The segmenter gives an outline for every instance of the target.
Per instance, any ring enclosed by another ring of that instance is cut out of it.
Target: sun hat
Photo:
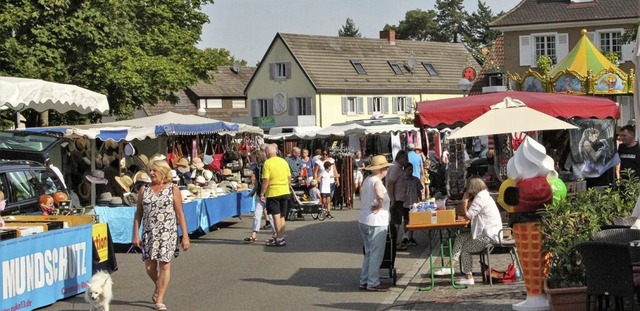
[[[221,175],[224,176],[232,176],[233,174],[232,170],[227,168],[225,168],[224,170],[223,168]]]
[[[202,169],[204,168],[204,164],[202,160],[198,157],[195,157],[192,162],[192,166],[193,165],[198,169]]]
[[[152,163],[158,160],[166,160],[166,156],[162,154],[156,153],[150,158],[147,164],[148,166],[148,163]]]
[[[151,179],[147,173],[143,171],[138,171],[133,177],[133,181],[134,183],[141,182],[151,183]]]
[[[121,197],[115,196],[114,198],[113,196],[109,203],[109,206],[115,207],[116,206],[123,206],[123,201]]]
[[[372,158],[371,163],[370,165],[365,168],[365,170],[377,170],[388,167],[393,165],[394,164],[388,162],[385,156],[381,155],[377,155]]]
[[[172,180],[175,181],[180,181],[180,178],[178,177],[177,172],[176,170],[171,170],[172,176]]]
[[[120,185],[125,192],[130,192],[131,186],[133,185],[133,181],[132,178],[127,175],[124,175],[120,176],[116,176],[115,178],[116,182]]]
[[[88,146],[88,142],[85,138],[81,137],[79,138],[77,138],[74,143],[75,147],[76,150],[81,152],[87,150]]]
[[[237,187],[237,191],[239,191],[248,190],[249,188],[248,184],[246,183],[240,183]]]
[[[112,200],[112,196],[110,192],[104,192],[100,194],[98,200],[96,201],[100,204],[104,204],[106,205],[110,204],[111,200]]]
[[[79,198],[86,201],[90,199],[91,193],[91,183],[87,180],[85,179],[78,185],[77,192]]]
[[[199,190],[197,185],[193,184],[188,184],[187,186],[188,190],[194,194],[196,194],[198,191]]]
[[[207,184],[207,182],[204,176],[198,176],[195,180],[195,184],[199,185],[203,185]]]
[[[188,160],[185,158],[181,158],[177,161],[176,166],[179,167],[188,167],[189,165]]]
[[[190,168],[189,167],[177,166],[176,169],[179,173],[183,174],[189,172],[190,170]]]
[[[147,156],[143,154],[139,154],[136,156],[136,160],[137,158],[139,166],[140,164],[143,165],[138,167],[143,170],[147,170],[148,168],[149,160]]]
[[[211,180],[213,177],[213,172],[211,170],[205,169],[202,174],[202,175],[207,182]]]
[[[138,194],[133,192],[132,193],[126,194],[124,195],[123,200],[124,204],[125,204],[128,206],[136,206],[137,204],[137,202]]]
[[[415,144],[408,144],[407,147],[409,150],[414,150],[415,148]]]
[[[85,176],[88,181],[95,184],[107,184],[108,180],[104,177],[104,172],[101,170],[93,170],[90,175]]]

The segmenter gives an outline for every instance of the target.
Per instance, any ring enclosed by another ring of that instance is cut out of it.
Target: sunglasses
[[[324,153],[321,155],[330,155],[328,153]]]

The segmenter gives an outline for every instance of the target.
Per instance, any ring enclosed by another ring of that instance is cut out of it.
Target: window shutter
[[[312,103],[312,99],[311,97],[307,97],[306,99],[305,97],[305,106],[306,110],[308,113],[308,115],[314,115],[313,107]]]
[[[371,97],[367,97],[368,110],[368,114],[371,115],[373,114],[373,98]]]
[[[557,46],[556,55],[556,64],[563,60],[567,55],[569,51],[568,41],[568,34],[566,33],[562,33],[557,35],[558,42]]]
[[[291,63],[292,62],[287,62],[285,63],[286,77],[287,79],[291,79],[292,72]]]
[[[398,104],[398,98],[396,97],[392,97],[392,112],[393,114],[397,114],[398,112],[397,106]]]
[[[342,100],[342,114],[345,115],[346,115],[348,111],[347,104],[348,102],[347,97],[342,97],[341,102]]]
[[[388,114],[389,112],[389,98],[387,97],[383,97],[382,100],[382,113],[384,114]]]
[[[589,32],[587,33],[587,37],[599,50],[599,43],[596,39],[596,33],[594,32]]]
[[[620,62],[633,61],[634,53],[634,42],[630,42],[632,43],[625,44],[621,46],[621,55]],[[635,43],[636,46],[640,46],[638,43]],[[640,91],[640,90],[635,90],[636,92]],[[636,76],[637,80],[638,76]]]
[[[269,68],[270,80],[275,80],[276,74],[276,72],[277,68],[275,63],[271,63],[270,65],[269,63]]]
[[[411,97],[406,97],[405,102],[405,110],[404,108],[405,113],[409,113],[409,114],[413,113],[413,98]]]
[[[271,98],[267,100],[267,116],[271,116],[274,115],[273,108],[273,99]]]
[[[520,66],[531,66],[532,64],[533,57],[532,52],[531,41],[531,37],[529,36],[519,36],[519,46]]]
[[[357,110],[356,112],[358,115],[363,114],[363,99],[362,97],[358,97],[356,98],[357,102]]]
[[[251,106],[250,111],[251,109],[251,116],[254,117],[258,117],[260,116],[259,109],[259,105],[258,100],[254,100],[256,99],[250,101]]]
[[[289,97],[288,100],[288,109],[289,115],[293,116],[297,116],[299,114],[297,102],[297,99],[293,97]]]

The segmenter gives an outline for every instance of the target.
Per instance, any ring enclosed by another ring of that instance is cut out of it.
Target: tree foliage
[[[201,12],[201,7],[213,0],[142,0],[138,1],[110,0],[8,0],[0,3],[0,74],[74,84],[107,95],[112,114],[125,117],[146,103],[154,104],[161,100],[178,101],[173,93],[201,80],[210,80],[208,73],[219,65],[233,64],[234,60],[226,50],[200,50],[194,46],[200,39],[203,24],[208,22],[208,16]]]
[[[439,30],[434,35],[434,41],[447,42],[453,42],[455,43],[462,42],[465,32],[464,26],[468,15],[464,9],[463,0],[436,0],[435,6],[437,10],[436,22],[437,22]]]
[[[400,21],[398,26],[385,25],[384,30],[396,30],[396,38],[403,40],[429,41],[433,39],[434,35],[437,31],[438,26],[435,20],[437,13],[435,10],[424,11],[420,9],[416,9],[406,12],[404,20]]]
[[[354,21],[350,18],[347,18],[346,21],[345,25],[343,25],[341,29],[338,30],[338,36],[341,37],[358,37],[358,38],[362,37],[362,35],[359,31],[359,30],[355,25]]]

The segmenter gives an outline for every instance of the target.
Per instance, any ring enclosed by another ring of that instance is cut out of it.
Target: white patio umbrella
[[[519,132],[565,129],[577,129],[578,127],[541,112],[527,107],[522,101],[508,97],[505,97],[503,101],[491,106],[490,110],[450,135],[449,139],[498,134],[502,134]]]
[[[94,111],[103,114],[109,113],[109,104],[105,95],[82,88],[74,85],[57,83],[42,80],[0,76],[0,110],[5,109],[10,109],[19,111],[30,108],[40,112],[46,111],[51,109],[61,113],[65,113],[69,111],[75,111],[82,114],[86,114]]]

